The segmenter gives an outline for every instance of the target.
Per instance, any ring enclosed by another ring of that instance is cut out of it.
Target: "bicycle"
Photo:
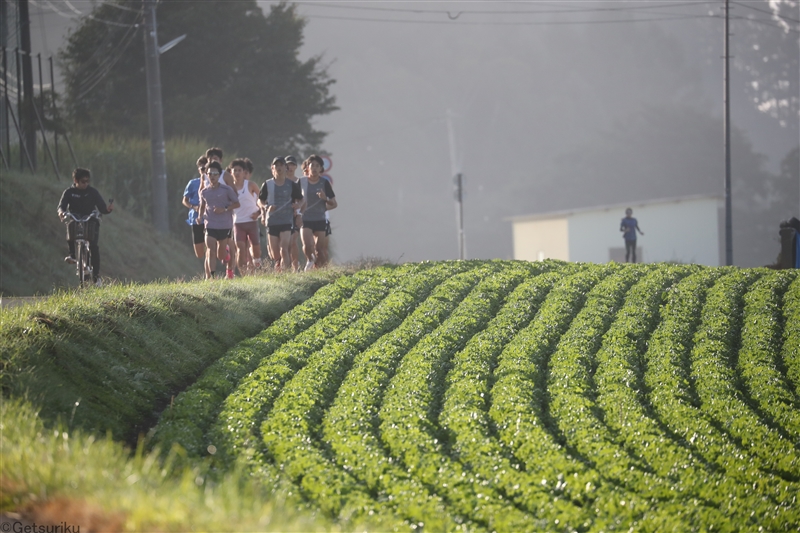
[[[68,226],[68,232],[69,240],[74,240],[75,244],[75,259],[77,263],[77,274],[79,278],[81,287],[87,286],[93,283],[93,267],[92,269],[90,242],[93,236],[91,233],[94,227],[89,221],[94,218],[99,221],[101,216],[99,211],[95,208],[91,214],[83,218],[79,218],[69,212],[64,213],[64,221]],[[113,200],[110,200],[109,204],[113,204]],[[74,226],[70,225],[74,222]]]

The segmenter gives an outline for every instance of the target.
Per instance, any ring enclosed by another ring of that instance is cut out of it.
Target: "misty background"
[[[465,181],[464,215],[467,258],[511,258],[513,252],[509,217],[557,210],[723,191],[724,178],[722,45],[723,39],[722,2],[592,2],[297,2],[297,13],[305,18],[303,56],[320,56],[335,83],[331,89],[340,110],[314,119],[315,128],[329,133],[321,146],[334,160],[330,173],[340,207],[331,213],[333,258],[338,262],[373,256],[401,262],[458,258],[452,171],[462,171]],[[732,2],[731,47],[731,111],[733,134],[734,263],[743,266],[767,265],[778,252],[777,227],[781,219],[800,215],[800,175],[787,157],[800,143],[797,104],[798,25],[790,20],[788,32],[770,16],[768,2]],[[63,2],[31,0],[33,52],[55,53],[76,21]],[[759,81],[769,60],[790,83],[786,109],[759,102]],[[455,137],[455,161],[448,140],[448,113]],[[796,2],[785,2],[796,18],[800,19]],[[256,168],[259,182],[268,176],[268,168]],[[177,36],[158,34],[162,44]],[[187,161],[187,180],[191,175],[194,161]],[[82,12],[88,3],[71,2]],[[261,161],[279,154],[258,154]],[[755,228],[753,213],[764,223]],[[266,13],[270,2],[258,2]],[[647,220],[639,220],[646,234]]]

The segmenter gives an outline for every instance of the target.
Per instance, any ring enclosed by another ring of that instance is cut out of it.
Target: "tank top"
[[[251,217],[253,214],[259,212],[259,208],[257,204],[257,196],[249,192],[249,180],[244,180],[243,188],[237,191],[240,204],[240,207],[234,210],[234,224],[250,222],[255,221]]]

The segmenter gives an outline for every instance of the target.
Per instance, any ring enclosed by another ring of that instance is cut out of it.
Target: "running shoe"
[[[64,261],[69,264],[76,264],[77,262],[77,260],[71,256],[68,256],[64,258]]]

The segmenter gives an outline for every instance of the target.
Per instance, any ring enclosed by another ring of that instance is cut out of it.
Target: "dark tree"
[[[187,136],[205,139],[228,150],[264,163],[277,154],[308,152],[319,148],[326,133],[314,129],[311,123],[313,117],[337,110],[330,88],[334,81],[328,75],[319,55],[303,61],[299,57],[305,21],[297,15],[294,6],[283,3],[273,5],[266,17],[254,0],[188,2],[180,0],[161,0],[158,9],[158,31],[160,45],[186,33],[186,39],[160,57],[165,129],[167,136]],[[59,56],[67,87],[65,99],[73,128],[79,131],[147,136],[148,124],[140,0],[110,0],[98,5],[69,37]]]
[[[800,56],[798,49],[800,38],[800,22],[796,2],[782,1],[765,1],[738,4],[740,20],[739,25],[744,25],[747,30],[737,32],[736,36],[739,42],[736,48],[733,63],[736,68],[745,73],[748,83],[745,87],[748,95],[758,109],[776,119],[784,127],[796,122],[800,108]]]

